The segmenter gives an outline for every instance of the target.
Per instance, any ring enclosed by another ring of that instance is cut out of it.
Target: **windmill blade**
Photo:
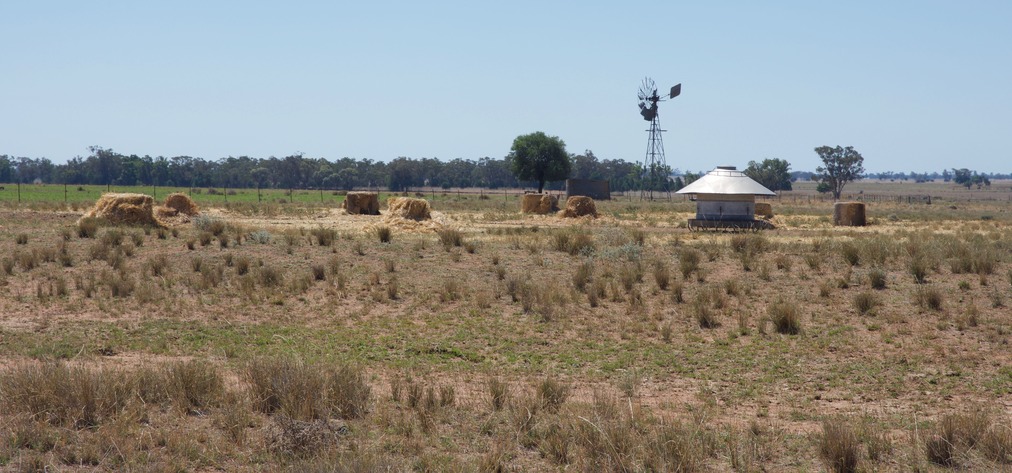
[[[638,97],[640,101],[645,101],[649,100],[652,96],[656,94],[656,88],[655,84],[653,80],[649,78],[644,78],[639,89]]]

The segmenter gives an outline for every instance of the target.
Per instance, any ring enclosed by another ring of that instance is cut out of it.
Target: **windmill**
[[[661,176],[655,175],[665,169],[666,164],[662,135],[665,130],[660,129],[658,113],[658,103],[676,97],[680,94],[681,83],[671,87],[670,91],[666,98],[658,95],[656,86],[653,80],[649,78],[644,78],[639,89],[638,94],[640,113],[644,120],[651,122],[646,153],[643,165],[645,183],[650,181],[650,196],[651,200],[654,186],[661,179],[667,180],[667,176]]]

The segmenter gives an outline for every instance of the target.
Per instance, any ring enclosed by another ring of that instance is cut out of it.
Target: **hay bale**
[[[418,221],[423,220],[427,220],[431,218],[431,208],[429,202],[423,199],[403,197],[392,197],[387,200],[388,209],[388,213],[401,218],[414,220]]]
[[[352,192],[348,192],[345,199],[342,204],[342,208],[349,214],[372,215],[380,215],[379,209],[378,194],[374,192],[361,192],[356,191]]]
[[[834,212],[833,219],[834,225],[841,226],[866,226],[866,220],[865,204],[862,202],[837,202],[834,206]]]
[[[548,214],[559,210],[557,197],[549,194],[524,194],[521,199],[521,212],[527,214]]]
[[[139,225],[152,225],[161,227],[166,226],[156,218],[153,211],[154,205],[154,199],[150,196],[142,194],[120,193],[104,193],[93,206],[82,218],[100,218],[114,224]]]
[[[181,214],[189,216],[193,216],[199,214],[199,207],[188,195],[181,193],[172,193],[167,196],[164,202],[164,207],[170,209],[174,209],[176,214]]]
[[[567,199],[566,208],[559,213],[559,216],[568,218],[572,218],[586,216],[590,216],[597,217],[598,215],[594,201],[592,198],[584,196],[572,196]]]
[[[770,203],[760,202],[756,202],[755,205],[755,215],[767,219],[771,219],[774,215],[772,210],[772,206]]]

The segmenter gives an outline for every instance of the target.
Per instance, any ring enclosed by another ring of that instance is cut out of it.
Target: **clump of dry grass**
[[[592,236],[588,233],[568,230],[553,233],[552,245],[555,250],[567,253],[571,255],[588,255],[593,252],[595,244]]]
[[[445,250],[448,251],[452,247],[459,247],[463,245],[464,238],[462,232],[456,228],[444,227],[437,230],[438,237]]]
[[[377,237],[381,243],[390,243],[392,239],[392,229],[388,226],[383,225],[376,227],[375,232]]]
[[[570,385],[551,376],[547,376],[536,387],[536,394],[543,408],[551,412],[557,411],[570,395]]]
[[[490,406],[493,411],[501,411],[510,402],[510,391],[508,383],[500,377],[490,377],[487,382],[487,386]]]
[[[920,287],[915,292],[914,298],[917,305],[924,309],[938,311],[942,309],[943,301],[942,293],[937,288],[931,287]]]
[[[248,362],[243,376],[249,385],[252,404],[257,411],[267,414],[280,413],[293,419],[304,420],[339,418],[352,419],[364,416],[368,409],[372,388],[366,383],[365,376],[361,370],[347,365],[334,367],[314,364],[291,358],[257,358]]]
[[[801,330],[800,311],[796,303],[781,298],[768,306],[767,310],[770,320],[772,321],[777,332],[782,334],[797,335]]]
[[[654,263],[653,273],[654,279],[659,289],[663,291],[668,289],[670,284],[671,276],[667,266],[664,262],[659,260]]]
[[[337,230],[320,226],[311,230],[311,234],[316,240],[319,246],[330,247],[337,238]]]
[[[883,270],[879,269],[874,269],[869,272],[867,276],[871,287],[875,289],[881,290],[886,288],[886,274]]]
[[[698,272],[700,267],[701,253],[697,250],[690,249],[686,248],[681,250],[679,253],[679,267],[683,277],[683,279],[687,279],[693,272]]]
[[[864,315],[869,313],[880,304],[878,297],[873,292],[864,291],[855,295],[853,299],[853,304],[860,314]]]
[[[860,444],[857,436],[851,427],[841,420],[837,419],[832,421],[824,421],[823,426],[823,432],[820,439],[819,448],[820,453],[829,470],[836,473],[854,473],[858,471],[860,452]]]

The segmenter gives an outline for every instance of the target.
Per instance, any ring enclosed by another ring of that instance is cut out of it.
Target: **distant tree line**
[[[455,159],[447,161],[431,158],[419,159],[400,157],[388,162],[344,157],[333,161],[322,158],[311,158],[299,153],[283,157],[254,158],[248,156],[230,157],[212,160],[189,156],[157,157],[120,154],[110,149],[94,146],[87,157],[75,157],[62,164],[56,164],[46,158],[31,158],[0,155],[0,183],[33,182],[79,185],[141,185],[145,186],[263,188],[316,188],[331,189],[380,188],[395,191],[421,187],[454,188],[479,187],[494,189],[538,186],[536,181],[517,181],[506,158]],[[675,191],[702,175],[705,171],[682,173],[667,166],[662,169],[644,170],[642,164],[618,159],[599,159],[591,150],[569,155],[571,165],[569,174],[571,178],[608,180],[613,191],[648,189],[659,191]],[[941,180],[969,187],[989,186],[992,179],[1012,179],[1012,174],[982,173],[965,169],[953,169],[930,173],[879,172],[863,174],[864,178],[919,182]],[[771,189],[790,190],[790,181],[809,180],[818,175],[807,171],[790,171],[789,162],[773,158],[749,163],[748,173]],[[560,190],[565,185],[560,181],[546,183],[546,189]]]
[[[299,153],[283,157],[256,158],[244,156],[208,160],[189,156],[161,157],[126,155],[98,146],[89,148],[90,156],[75,157],[62,164],[56,164],[46,158],[31,158],[0,155],[0,182],[51,183],[78,185],[127,185],[193,187],[274,188],[318,188],[329,189],[382,188],[396,191],[427,186],[442,188],[480,187],[492,189],[538,186],[536,182],[521,182],[515,178],[505,158],[456,159],[444,161],[433,158],[416,159],[401,157],[386,162],[346,157],[332,161],[322,158],[312,158]],[[642,180],[642,165],[618,159],[599,159],[589,150],[581,154],[569,155],[571,166],[570,176],[574,178],[608,180],[613,191],[639,190]],[[549,189],[563,189],[563,182],[550,182],[545,186]],[[670,167],[663,171],[671,174]],[[666,182],[657,185],[671,186]]]

